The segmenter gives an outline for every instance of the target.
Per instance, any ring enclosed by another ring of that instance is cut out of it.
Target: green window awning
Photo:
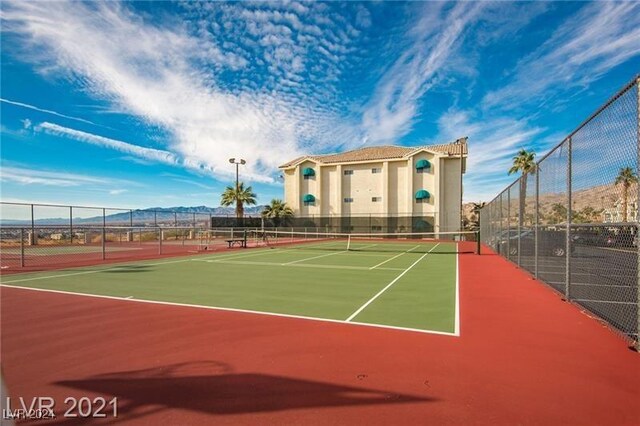
[[[315,202],[315,197],[311,194],[307,194],[303,196],[303,202]]]
[[[418,199],[426,199],[430,198],[430,193],[427,191],[423,189],[420,190],[415,193],[415,198]]]
[[[315,176],[315,172],[313,168],[304,168],[303,171],[303,176]]]
[[[431,167],[431,163],[429,161],[425,159],[422,159],[416,162],[416,169],[426,169]]]

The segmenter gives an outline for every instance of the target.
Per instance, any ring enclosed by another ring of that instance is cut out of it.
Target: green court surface
[[[5,276],[1,278],[3,285],[44,289],[139,300],[193,305],[393,327],[438,333],[458,335],[458,284],[456,242],[430,242],[393,244],[360,242],[353,245],[349,251],[334,241],[290,248],[237,249],[213,255],[202,255],[183,258],[119,264],[106,267],[81,268]]]
[[[98,245],[62,245],[58,246],[54,245],[43,245],[39,246],[28,246],[24,248],[25,255],[33,256],[65,255],[70,254],[98,253],[102,252],[102,246]],[[113,246],[111,242],[106,244],[105,251],[110,252],[133,250],[141,249],[139,247],[125,246]],[[10,247],[8,248],[2,248],[2,253],[14,255],[20,255],[22,250],[18,247]]]

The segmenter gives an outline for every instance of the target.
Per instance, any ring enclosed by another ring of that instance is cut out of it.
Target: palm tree
[[[520,181],[520,194],[519,201],[520,213],[517,217],[521,228],[523,224],[523,219],[525,216],[526,203],[527,181],[528,174],[534,174],[536,170],[535,153],[526,151],[525,149],[521,149],[515,157],[513,157],[513,164],[508,173],[509,175],[519,172],[523,172]]]
[[[279,199],[272,199],[270,205],[266,206],[262,212],[262,217],[266,219],[272,219],[274,226],[279,226],[281,219],[286,220],[294,216],[293,211],[286,203]]]
[[[235,210],[237,219],[242,219],[244,214],[244,205],[256,205],[256,194],[252,192],[251,186],[244,188],[244,183],[240,182],[236,188],[232,186],[227,186],[221,197],[221,206],[229,206],[235,203],[236,207]]]
[[[619,173],[615,180],[615,186],[621,184],[623,188],[623,222],[627,222],[628,216],[628,191],[632,184],[638,183],[638,177],[634,171],[629,167],[621,168]]]

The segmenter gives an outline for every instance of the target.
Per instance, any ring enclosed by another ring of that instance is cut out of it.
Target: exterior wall
[[[324,216],[335,215],[337,214],[336,206],[339,206],[339,195],[336,190],[337,186],[337,166],[322,166],[320,169],[321,171],[319,175],[321,179],[320,207],[320,215]]]
[[[422,152],[413,157],[413,165],[411,172],[413,182],[412,201],[413,205],[412,212],[415,215],[432,215],[437,211],[435,205],[437,199],[445,196],[439,189],[436,184],[436,174],[440,172],[439,158],[435,155],[430,153]],[[427,202],[419,203],[415,199],[415,193],[421,189],[427,190],[431,195]],[[422,173],[417,172],[415,165],[418,161],[423,159],[427,160],[431,163],[431,167]]]
[[[296,180],[297,169],[292,169],[284,170],[283,177],[284,175],[284,200],[288,206],[292,208],[295,216],[300,216],[300,210],[299,199],[298,194],[296,190]]]
[[[461,195],[460,186],[461,163],[459,158],[443,159],[439,162],[442,170],[440,185],[440,192],[443,196],[439,204],[439,224],[440,226],[438,230],[443,231],[456,231],[460,229],[460,219],[461,215],[460,208]]]
[[[383,200],[376,202],[372,202],[372,197],[383,197],[384,187],[383,183],[382,162],[374,162],[363,164],[343,164],[341,177],[342,181],[342,195],[341,200],[342,204],[343,214],[348,215],[383,214],[385,213]],[[344,175],[347,170],[353,171],[353,175]],[[352,198],[353,202],[344,202],[344,198]],[[380,169],[379,173],[371,173],[374,168]]]
[[[321,195],[319,190],[321,177],[321,168],[315,163],[308,161],[306,161],[297,166],[298,174],[297,179],[298,179],[300,191],[298,193],[299,210],[300,212],[299,216],[304,216],[320,215]],[[304,195],[309,194],[314,196],[316,200],[313,205],[305,206],[303,200]],[[312,168],[315,172],[315,176],[310,177],[309,179],[305,179],[303,175],[303,170],[306,168]]]
[[[408,198],[407,179],[408,166],[406,161],[393,161],[389,163],[389,195],[388,212],[391,214],[403,214],[410,213],[407,209],[407,205],[409,204],[411,199]]]

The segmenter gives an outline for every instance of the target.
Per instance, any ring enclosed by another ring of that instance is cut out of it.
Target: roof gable
[[[297,158],[280,166],[280,168],[288,168],[293,167],[306,160],[312,161],[321,164],[329,164],[396,159],[405,158],[414,155],[419,152],[425,151],[435,153],[459,156],[467,156],[467,137],[459,139],[452,143],[426,146],[416,147],[407,147],[390,145],[386,146],[374,146],[361,148],[354,150],[338,153],[319,155],[309,155]]]

